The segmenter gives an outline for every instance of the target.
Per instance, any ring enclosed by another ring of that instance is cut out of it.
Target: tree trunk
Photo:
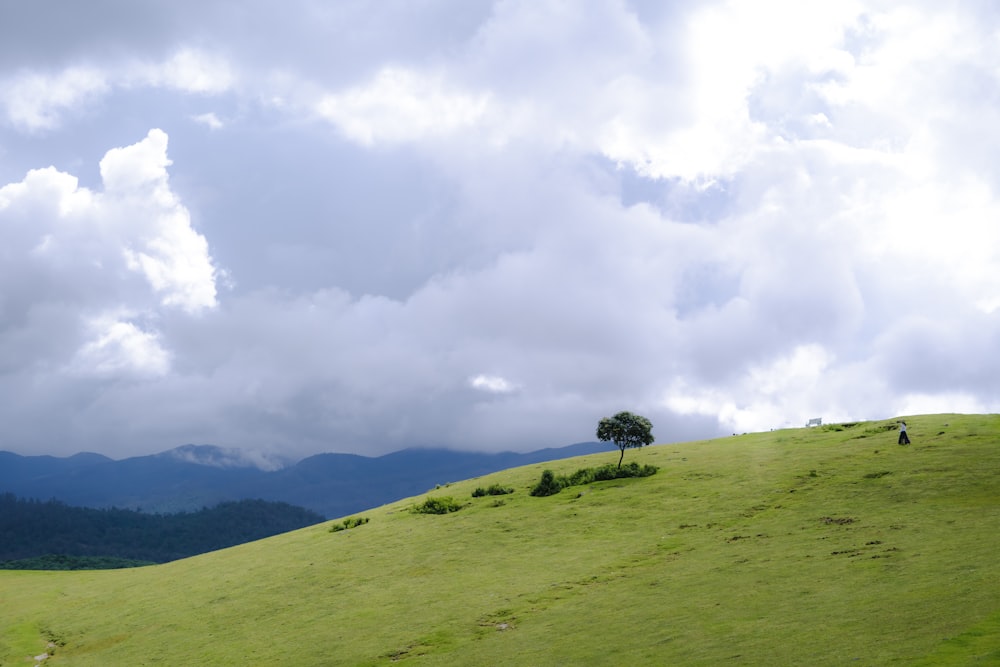
[[[620,449],[621,453],[618,465],[618,469],[620,470],[624,454],[625,448],[623,447],[621,448]]]

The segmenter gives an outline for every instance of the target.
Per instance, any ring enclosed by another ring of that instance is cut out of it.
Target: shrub
[[[556,479],[554,473],[550,470],[545,470],[542,474],[540,482],[530,491],[530,496],[541,497],[553,495],[559,492],[563,487],[562,483]]]
[[[594,482],[633,477],[646,477],[654,474],[659,470],[655,465],[646,464],[641,466],[635,462],[631,462],[620,467],[610,464],[593,468],[582,468],[570,475],[556,477],[549,469],[543,472],[541,480],[531,491],[531,496],[546,496],[556,494],[563,488],[589,484]]]
[[[504,487],[499,484],[494,484],[485,489],[481,487],[476,488],[471,497],[476,497],[505,495],[514,493],[514,489],[509,487]]]
[[[354,517],[345,519],[342,522],[332,525],[329,532],[337,532],[353,528],[368,523],[369,519],[366,517]]]
[[[605,481],[623,478],[651,476],[657,472],[658,468],[648,464],[641,466],[634,461],[619,468],[613,464],[609,464],[595,468],[585,468],[577,471],[564,480],[564,486],[571,486],[587,484],[599,481]]]
[[[422,504],[414,507],[412,511],[419,514],[445,514],[458,511],[464,507],[452,497],[428,497]]]

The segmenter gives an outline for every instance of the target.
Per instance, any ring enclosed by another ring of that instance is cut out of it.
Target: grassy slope
[[[469,508],[447,516],[415,515],[405,510],[421,497],[366,511],[369,524],[333,534],[323,525],[161,566],[105,572],[0,572],[0,665],[27,665],[52,639],[60,643],[48,665],[378,665],[399,662],[424,665],[766,664],[771,665],[1000,664],[1000,583],[996,563],[1000,545],[1000,416],[932,415],[908,419],[913,445],[899,448],[889,423],[862,423],[847,429],[796,429],[630,451],[625,459],[662,466],[657,476],[570,489],[546,499],[527,496],[545,465],[510,470],[432,492],[470,502]],[[617,459],[617,451],[549,464],[558,473]],[[518,489],[512,496],[471,499],[472,489],[496,482]]]

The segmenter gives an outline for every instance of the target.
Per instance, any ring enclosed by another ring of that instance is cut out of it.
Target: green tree
[[[620,469],[626,448],[636,448],[652,444],[654,440],[651,421],[643,417],[623,410],[612,417],[604,418],[599,422],[596,433],[598,440],[606,442],[612,440],[621,452],[618,467]]]

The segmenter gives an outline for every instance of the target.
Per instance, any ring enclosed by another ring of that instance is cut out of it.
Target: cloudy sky
[[[815,416],[831,422],[930,412],[1000,411],[1000,17],[991,2],[881,2],[566,0],[220,0],[212,2],[5,0],[0,18],[0,448],[26,454],[104,453],[117,458],[202,442],[297,457],[321,451],[379,454],[408,446],[523,451],[592,439],[599,418],[627,409],[650,417],[658,443],[800,425]]]

